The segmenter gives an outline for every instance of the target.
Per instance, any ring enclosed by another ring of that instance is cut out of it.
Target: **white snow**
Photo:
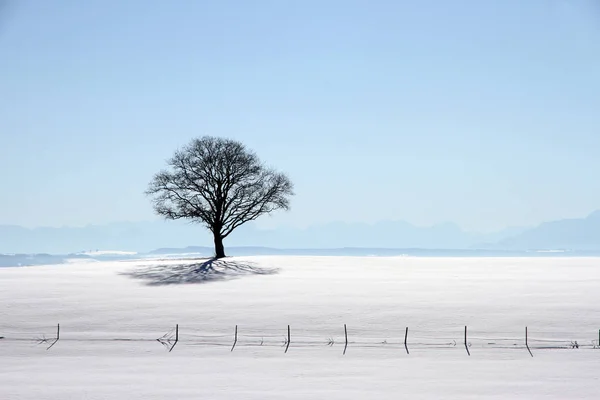
[[[504,258],[250,257],[233,259],[240,264],[249,261],[263,268],[279,268],[279,273],[249,276],[236,274],[236,279],[178,284],[187,269],[177,268],[179,260],[87,263],[0,269],[0,380],[0,399],[288,399],[599,399],[599,373],[600,349],[595,348],[600,326],[600,258]],[[174,340],[174,325],[179,324],[180,341],[170,353],[156,339],[166,334]],[[56,323],[61,323],[60,339],[50,350],[46,350],[56,335]],[[284,344],[288,323],[291,327],[291,343],[286,355]],[[528,329],[532,358],[524,347],[525,325]],[[461,341],[467,324],[470,358]],[[349,346],[344,356],[344,324],[348,326]],[[231,352],[235,324],[239,330],[237,347]],[[151,263],[153,268],[146,280],[138,278]],[[409,356],[402,345],[407,325]],[[569,347],[574,340],[581,346],[577,350]],[[40,345],[35,339],[48,339]],[[157,264],[169,265],[161,270]]]

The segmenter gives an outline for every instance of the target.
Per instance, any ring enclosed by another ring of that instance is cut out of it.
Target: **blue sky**
[[[207,134],[240,139],[268,163],[288,173],[297,186],[292,211],[262,220],[263,227],[284,224],[298,226],[333,221],[405,220],[421,226],[451,220],[470,230],[489,231],[507,226],[528,225],[551,219],[582,216],[600,207],[600,7],[594,0],[278,1],[202,1],[25,0],[8,2],[0,21],[0,224],[60,226],[155,218],[143,190],[174,150],[194,137]]]

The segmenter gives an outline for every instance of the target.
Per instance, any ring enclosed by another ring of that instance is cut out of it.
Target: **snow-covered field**
[[[278,268],[280,272],[195,283],[199,276],[177,260],[94,263],[0,269],[0,400],[33,399],[319,399],[600,399],[600,350],[596,348],[600,326],[600,258],[463,258],[255,257],[233,260],[244,267],[247,260],[262,268]],[[179,324],[179,341],[170,353],[156,338],[174,339],[174,325]],[[288,324],[292,335],[288,353],[284,353]],[[465,324],[468,328],[469,357],[463,343]],[[349,344],[344,356],[344,323],[347,327]],[[409,327],[408,355],[404,346],[405,327]],[[525,346],[525,326],[529,331],[530,356]],[[60,340],[49,351],[59,324]],[[235,325],[238,329],[238,341],[232,353]],[[579,348],[571,348],[576,340]]]

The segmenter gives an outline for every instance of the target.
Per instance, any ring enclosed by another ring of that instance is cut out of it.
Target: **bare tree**
[[[293,194],[293,185],[286,175],[265,167],[254,152],[247,149],[242,143],[232,140],[206,136],[192,141],[185,147],[177,151],[168,162],[169,169],[157,173],[149,185],[146,194],[152,197],[155,212],[167,219],[186,219],[203,224],[213,233],[216,259],[225,257],[223,240],[242,224],[279,209],[289,210],[289,199]]]

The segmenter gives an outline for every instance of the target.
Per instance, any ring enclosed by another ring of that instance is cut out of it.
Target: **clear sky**
[[[529,225],[551,219],[582,216],[600,207],[600,4],[595,0],[363,0],[225,0],[213,1],[19,0],[6,3],[0,21],[0,224],[55,226],[155,219],[143,190],[174,150],[194,137],[209,134],[242,140],[271,165],[289,173],[297,188],[291,211],[266,220],[263,224],[303,225],[333,221],[405,220],[422,226],[451,220],[470,230],[488,231],[512,225]]]

